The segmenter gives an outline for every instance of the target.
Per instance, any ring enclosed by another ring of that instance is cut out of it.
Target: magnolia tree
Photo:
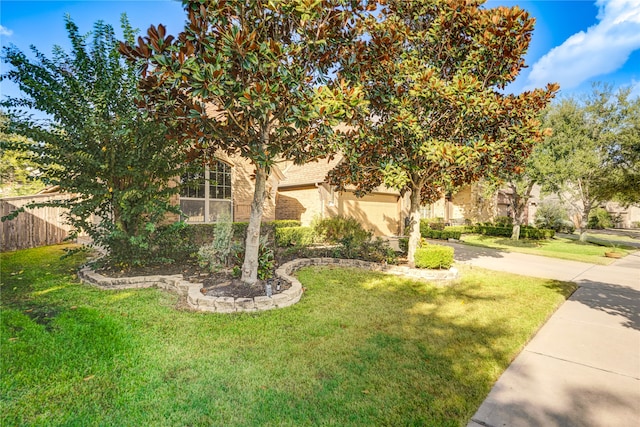
[[[267,179],[273,166],[282,159],[302,163],[328,153],[329,141],[336,137],[335,126],[361,101],[357,91],[346,87],[335,80],[335,67],[354,37],[355,14],[362,10],[361,2],[349,0],[291,1],[233,0],[227,1],[183,1],[188,18],[183,31],[175,37],[166,34],[164,26],[150,27],[145,38],[139,38],[136,45],[122,44],[121,51],[133,61],[144,60],[139,88],[143,95],[142,106],[168,126],[172,136],[191,148],[195,154],[209,155],[219,150],[249,159],[255,167],[255,187],[246,239],[246,248],[241,280],[250,284],[257,280],[259,239]]]
[[[523,57],[529,45],[535,21],[527,13],[517,7],[482,8],[481,1],[388,0],[381,3],[378,10],[359,25],[362,36],[342,63],[341,76],[363,90],[369,107],[365,114],[355,114],[350,122],[357,130],[349,142],[341,147],[346,159],[333,171],[331,181],[341,190],[352,184],[362,194],[383,183],[410,195],[411,226],[408,258],[411,265],[420,236],[418,214],[420,205],[440,198],[444,192],[501,171],[518,171],[534,145],[543,136],[538,116],[557,90],[557,85],[513,95],[501,90],[514,80],[524,65]]]

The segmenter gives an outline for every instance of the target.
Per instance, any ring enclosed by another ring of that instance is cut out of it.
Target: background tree
[[[136,66],[125,62],[118,52],[118,42],[111,26],[99,21],[93,28],[91,44],[87,43],[89,36],[81,35],[73,21],[67,16],[65,21],[72,50],[68,53],[56,46],[50,59],[33,47],[34,60],[14,47],[4,48],[4,61],[12,67],[1,77],[16,82],[23,93],[22,97],[8,99],[2,103],[10,111],[11,131],[31,138],[14,148],[36,154],[46,184],[60,186],[61,190],[75,196],[68,200],[49,203],[69,208],[68,220],[78,232],[86,231],[95,244],[107,248],[112,262],[122,267],[162,260],[167,245],[157,245],[158,241],[179,226],[159,227],[168,212],[180,212],[170,202],[170,196],[178,191],[170,183],[184,168],[184,153],[176,143],[165,137],[163,127],[152,122],[135,104],[137,80]],[[124,15],[121,27],[127,40],[133,41],[134,33]],[[35,120],[30,113],[39,110],[45,118]]]
[[[255,187],[246,239],[246,248],[241,280],[251,284],[257,280],[260,225],[265,197],[265,183],[275,163],[284,159],[302,163],[327,153],[328,142],[334,134],[333,128],[346,111],[343,102],[358,104],[357,92],[340,86],[332,71],[346,44],[351,40],[354,14],[360,3],[349,0],[289,1],[236,0],[232,1],[184,1],[188,18],[184,30],[176,38],[166,35],[164,25],[149,28],[147,38],[139,38],[136,46],[122,44],[121,51],[134,60],[145,59],[140,89],[144,95],[144,105],[157,118],[167,124],[173,136],[192,148],[195,154],[211,156],[218,150],[249,159],[255,167]]]
[[[542,144],[540,155],[544,157],[540,162],[544,176],[544,190],[557,193],[564,202],[569,204],[580,216],[580,224],[581,240],[586,239],[586,230],[591,210],[604,202],[614,199],[630,202],[638,202],[638,187],[633,183],[638,183],[640,167],[638,152],[638,128],[639,116],[638,99],[629,100],[629,89],[622,89],[614,93],[611,87],[596,85],[590,95],[582,99],[571,97],[563,99],[549,108],[544,117],[545,125],[553,129],[553,134]]]
[[[379,8],[379,14],[368,19],[362,25],[363,36],[343,63],[342,75],[355,85],[361,84],[370,108],[366,114],[356,115],[350,123],[359,130],[350,143],[342,147],[346,160],[332,173],[332,183],[342,189],[353,184],[361,195],[383,183],[409,194],[411,223],[408,258],[411,265],[419,239],[419,208],[422,203],[436,201],[446,191],[502,171],[518,171],[534,144],[542,135],[538,116],[558,88],[554,85],[517,95],[505,94],[501,89],[515,78],[524,65],[523,57],[530,42],[534,21],[527,13],[517,7],[488,9],[481,7],[482,1],[413,1],[389,0]]]
[[[519,240],[521,227],[524,223],[525,216],[534,187],[544,182],[544,171],[547,168],[545,163],[548,159],[542,154],[545,139],[535,145],[528,157],[523,160],[522,167],[515,170],[498,170],[498,176],[494,176],[486,180],[488,189],[493,195],[502,188],[506,188],[510,191],[505,194],[509,202],[509,216],[511,217],[513,226],[511,240]],[[551,129],[545,129],[546,136],[551,134]]]
[[[29,144],[25,137],[18,135],[5,132],[9,124],[9,120],[4,114],[0,113],[0,197],[5,197],[35,194],[46,187],[38,177],[40,173],[38,164],[32,153],[10,149],[18,145]]]

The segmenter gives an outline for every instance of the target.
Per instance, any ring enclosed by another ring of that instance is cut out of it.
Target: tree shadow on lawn
[[[439,240],[441,241],[433,241],[433,243],[452,247],[454,248],[454,259],[461,262],[474,260],[481,257],[500,258],[504,257],[500,251],[500,249],[495,249],[486,247],[478,246],[471,244],[448,242]]]
[[[55,344],[52,348],[36,345],[33,373],[41,366],[58,366],[62,373],[72,369],[78,379],[68,384],[64,378],[39,406],[20,399],[20,393],[35,396],[49,380],[37,380],[32,384],[21,384],[9,398],[4,420],[27,424],[36,419],[64,424],[105,423],[115,419],[126,425],[160,424],[169,420],[196,425],[459,425],[467,423],[496,380],[534,331],[519,332],[515,340],[512,326],[521,312],[504,312],[500,309],[512,296],[499,286],[488,292],[478,280],[448,287],[366,272],[344,275],[352,281],[323,275],[319,269],[303,282],[308,289],[300,303],[286,309],[239,315],[223,315],[144,309],[144,304],[108,310],[118,292],[105,291],[110,298],[91,299],[93,306],[60,312],[51,330],[42,333],[42,342]],[[131,291],[150,305],[157,299],[158,290]],[[89,296],[82,293],[66,303],[77,304]],[[480,304],[496,302],[496,309],[484,310]],[[59,307],[43,302],[44,307],[53,310]],[[31,409],[26,413],[20,411],[25,404]]]

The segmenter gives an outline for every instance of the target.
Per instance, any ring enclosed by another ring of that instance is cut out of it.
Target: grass
[[[610,258],[606,258],[604,254],[612,250],[611,246],[603,246],[590,243],[584,243],[577,240],[555,236],[553,239],[545,240],[529,240],[523,239],[516,241],[507,238],[486,236],[471,234],[467,234],[462,237],[463,242],[470,245],[497,249],[505,251],[518,252],[584,262],[602,265],[607,265],[614,261]],[[624,249],[618,248],[617,251],[622,251],[624,256],[631,252],[629,249]]]
[[[574,289],[572,284],[461,267],[462,279],[445,286],[356,270],[318,268],[299,271],[299,278],[307,290],[298,304],[289,308],[259,313],[228,315],[196,313],[184,310],[179,296],[154,289],[105,291],[75,282],[74,271],[83,258],[79,255],[60,261],[63,247],[55,246],[1,254],[2,289],[0,336],[2,355],[0,374],[0,425],[20,425],[289,426],[398,426],[402,425],[465,426],[501,373],[550,314]]]

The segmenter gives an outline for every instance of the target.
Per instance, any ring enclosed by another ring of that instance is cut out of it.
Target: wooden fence
[[[19,214],[16,218],[1,222],[1,229],[2,233],[0,237],[2,252],[61,243],[69,234],[71,227],[65,223],[64,209],[57,207],[43,207],[45,208],[29,209]],[[17,209],[33,202],[47,202],[55,200],[65,200],[72,196],[58,193],[37,195],[13,197],[0,199],[0,217],[4,217]]]

